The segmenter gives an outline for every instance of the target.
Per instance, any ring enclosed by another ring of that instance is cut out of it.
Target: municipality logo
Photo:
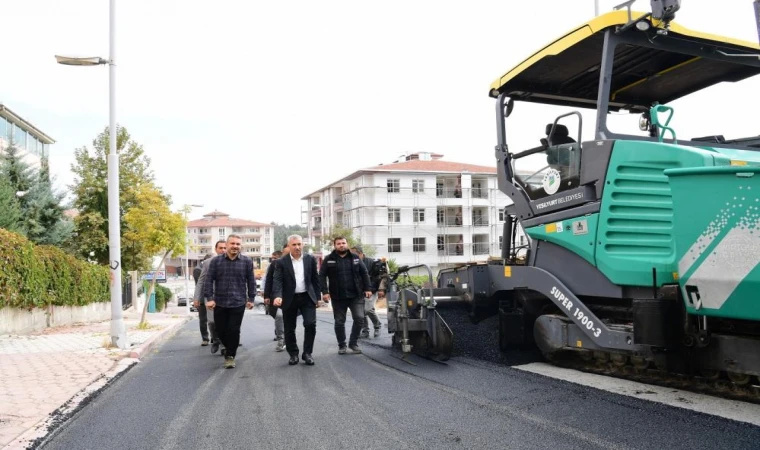
[[[542,182],[542,186],[545,192],[549,195],[555,194],[559,188],[561,179],[560,174],[556,169],[550,168],[544,176]]]

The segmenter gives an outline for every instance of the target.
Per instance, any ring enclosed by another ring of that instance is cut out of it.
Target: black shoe
[[[211,353],[214,354],[218,352],[220,344],[217,342],[212,342],[211,349]]]
[[[297,365],[299,361],[298,359],[298,355],[296,353],[295,355],[291,355],[289,361],[289,365]]]
[[[279,338],[275,336],[273,340],[273,341],[277,341],[278,339]]]
[[[311,355],[311,354],[304,353],[302,357],[303,361],[304,360],[306,365],[313,365],[315,364],[314,360]]]

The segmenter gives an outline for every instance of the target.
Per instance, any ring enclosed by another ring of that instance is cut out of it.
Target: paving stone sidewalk
[[[131,347],[126,350],[110,348],[110,321],[52,328],[30,335],[0,335],[0,373],[4,377],[0,387],[0,449],[25,449],[37,439],[43,437],[67,411],[75,409],[79,402],[134,364],[153,346],[176,331],[182,324],[198,314],[187,315],[183,307],[170,306],[166,312],[149,314],[150,329],[138,330],[139,313],[125,310],[125,325]]]

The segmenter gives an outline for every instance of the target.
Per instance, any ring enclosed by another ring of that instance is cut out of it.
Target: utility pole
[[[756,26],[757,26],[758,40],[760,43],[760,0],[754,0],[754,7]]]
[[[599,16],[599,0],[595,0],[594,2],[595,12],[595,17]]]

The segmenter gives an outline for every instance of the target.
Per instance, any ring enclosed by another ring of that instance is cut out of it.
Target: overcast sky
[[[205,205],[191,217],[216,209],[253,221],[300,223],[301,197],[360,168],[393,161],[405,152],[430,151],[444,154],[447,160],[492,166],[495,137],[494,101],[487,96],[492,81],[543,45],[594,16],[594,0],[469,1],[275,1],[117,0],[117,119],[147,151],[160,186],[172,196],[176,209],[187,202]],[[108,124],[108,70],[106,66],[85,68],[56,65],[53,54],[108,57],[108,0],[0,0],[4,40],[0,88],[0,101],[58,141],[51,148],[51,166],[61,189],[72,182],[73,149],[86,145]],[[700,134],[709,115],[717,113],[727,125],[726,108],[716,110],[715,101],[748,111],[731,118],[744,135],[758,135],[756,111],[760,81],[753,79],[741,89],[719,88],[677,108],[674,124]],[[758,40],[750,0],[685,1],[676,21],[687,27],[752,41]],[[510,134],[512,151],[537,145],[545,124],[567,109],[546,109],[533,105],[517,105]],[[622,1],[600,0],[603,13]],[[638,0],[636,9],[648,11],[649,1]]]

